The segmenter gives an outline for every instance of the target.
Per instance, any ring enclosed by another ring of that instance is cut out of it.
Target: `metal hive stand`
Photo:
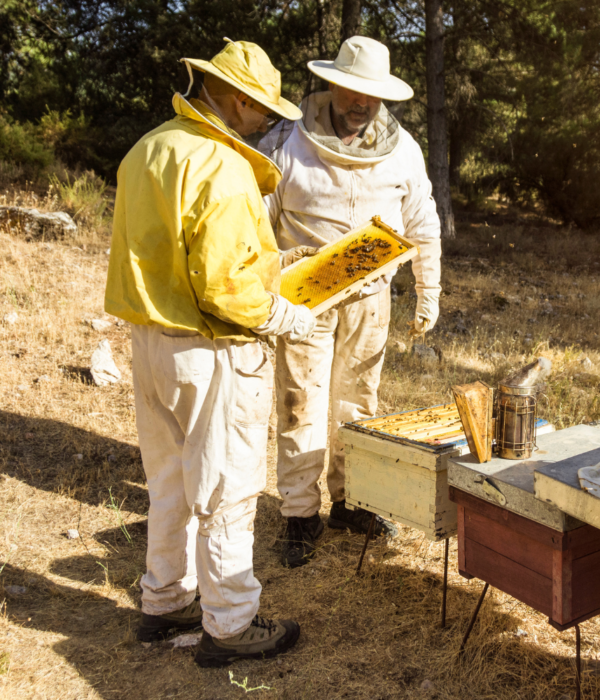
[[[446,612],[447,590],[448,559],[449,555],[449,538],[445,538],[444,569],[442,591],[442,601],[440,627],[445,629],[446,623]],[[376,514],[373,513],[365,539],[356,571],[356,576],[360,575],[364,558],[369,542],[372,537]]]

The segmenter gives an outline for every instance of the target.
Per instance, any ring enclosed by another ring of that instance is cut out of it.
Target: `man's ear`
[[[235,112],[240,118],[246,107],[249,99],[247,95],[240,91],[235,95],[234,104]]]

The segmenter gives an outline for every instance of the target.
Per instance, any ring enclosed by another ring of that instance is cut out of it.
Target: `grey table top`
[[[599,497],[582,489],[579,482],[579,470],[584,467],[594,467],[600,463],[600,439],[596,447],[583,451],[579,454],[550,464],[546,464],[535,470],[534,481],[534,489],[536,498],[552,505],[564,512],[596,528],[600,528],[600,501]],[[600,438],[600,429],[597,430]]]
[[[579,462],[584,454],[600,450],[600,428],[592,426],[581,425],[540,436],[537,440],[538,448],[528,460],[507,460],[496,457],[489,462],[480,465],[471,454],[449,459],[448,476],[449,484],[516,513],[563,532],[582,526],[582,522],[560,510],[554,505],[536,499],[534,493],[534,471],[552,469],[554,465],[570,461]]]
[[[578,476],[578,472],[580,468],[594,466],[600,463],[600,430],[596,428],[598,435],[597,447],[565,459],[536,467],[536,472],[580,491],[580,486]]]

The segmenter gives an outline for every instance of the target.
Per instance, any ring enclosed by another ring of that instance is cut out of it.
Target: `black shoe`
[[[332,505],[328,522],[329,527],[337,529],[350,529],[351,531],[367,535],[373,513],[356,506],[354,510],[346,509],[345,500],[332,503]],[[398,529],[394,524],[378,515],[376,515],[373,530],[373,537],[394,537],[398,535]]]
[[[146,614],[142,614],[142,618],[141,623],[137,630],[137,640],[143,642],[150,642],[162,640],[174,633],[202,629],[202,611],[199,599],[195,600],[186,607],[168,614],[157,616]]]
[[[281,562],[291,568],[296,568],[306,564],[314,553],[315,547],[315,541],[324,530],[324,526],[318,513],[308,518],[294,517],[287,518],[287,525],[284,545]]]
[[[208,632],[204,630],[195,660],[202,668],[214,668],[226,666],[238,659],[262,659],[271,658],[285,652],[297,643],[300,633],[300,628],[297,622],[286,620],[268,620],[256,615],[248,629],[233,637],[225,639],[217,639],[211,636]]]

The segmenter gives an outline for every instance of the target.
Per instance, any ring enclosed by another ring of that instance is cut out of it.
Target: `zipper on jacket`
[[[357,183],[357,179],[354,170],[354,166],[349,166],[350,176],[350,191],[349,212],[349,216],[351,223],[351,229],[356,228],[358,224],[356,217],[357,189],[358,191]]]

